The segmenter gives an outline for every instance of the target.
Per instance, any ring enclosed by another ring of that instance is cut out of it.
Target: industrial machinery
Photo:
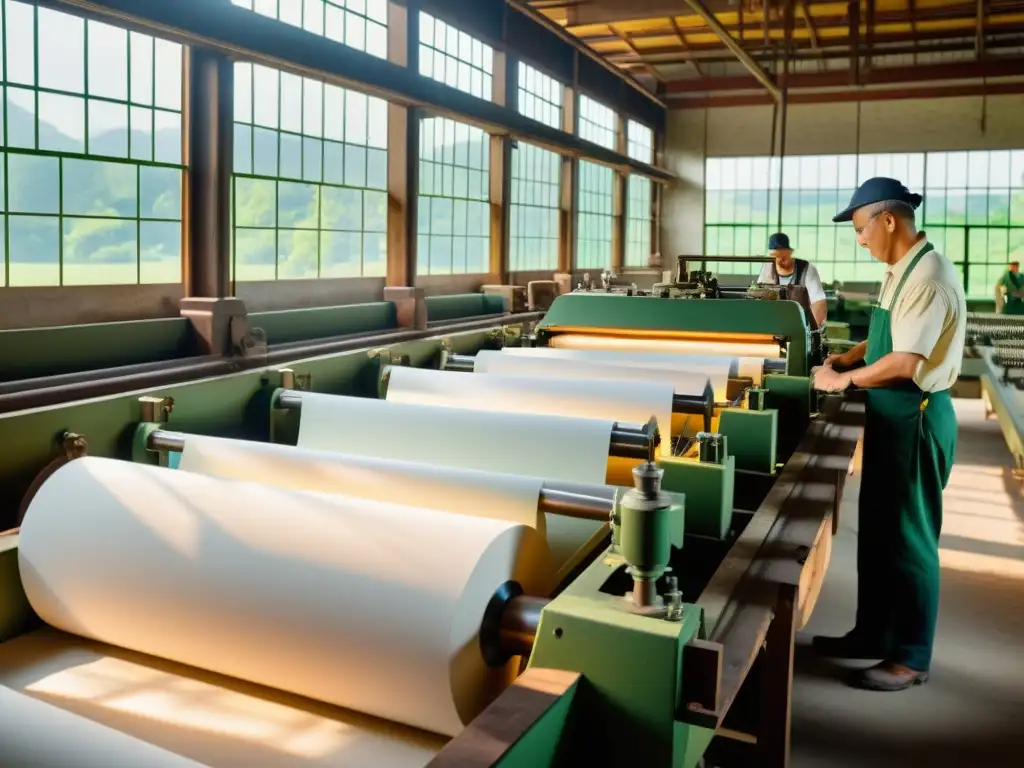
[[[1024,378],[1024,316],[971,312],[968,316],[965,349],[961,380],[978,380],[978,393],[984,401],[986,417],[996,417],[1014,461],[1016,477],[1024,479]]]
[[[813,608],[828,561],[833,521],[860,428],[861,406],[841,397],[816,398],[807,378],[821,348],[800,304],[788,300],[674,299],[583,291],[557,298],[538,326],[473,330],[364,348],[210,378],[0,416],[0,481],[11,531],[0,537],[0,693],[20,697],[18,722],[53,728],[66,719],[110,727],[88,738],[153,765],[369,765],[385,754],[395,765],[546,766],[623,763],[648,766],[787,765],[793,637]],[[487,357],[602,366],[602,377],[534,376],[515,398],[512,375],[465,372]],[[449,403],[402,400],[402,372],[416,369],[443,383],[494,379],[490,405],[461,384]],[[570,391],[601,404],[586,416],[543,409],[539,400]],[[663,412],[634,404],[619,417],[613,395],[621,389],[623,404],[645,393]],[[640,383],[614,371],[669,372]],[[209,724],[180,719],[199,705]],[[152,610],[144,629],[124,617]],[[38,758],[47,744],[12,746]],[[501,551],[506,566],[480,566]],[[152,550],[154,536],[172,546]]]

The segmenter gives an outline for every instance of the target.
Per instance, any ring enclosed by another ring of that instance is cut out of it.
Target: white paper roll
[[[0,685],[0,765],[15,768],[137,768],[202,768],[200,764],[33,698]]]
[[[494,412],[545,414],[585,418],[607,419],[630,424],[645,424],[653,415],[657,420],[662,437],[661,447],[664,455],[671,455],[671,437],[673,386],[665,382],[638,381],[627,384],[620,380],[571,380],[558,378],[498,375],[480,376],[406,367],[392,367],[387,392],[387,401],[436,406],[465,408]]]
[[[20,533],[19,559],[21,578],[31,606],[48,624],[72,633],[443,734],[457,734],[510,680],[515,670],[486,667],[477,636],[485,608],[499,585],[517,579],[530,593],[544,545],[534,529],[494,520],[453,516],[439,512],[323,494],[307,494],[113,460],[86,457],[66,464],[44,483],[27,511]]]
[[[344,495],[362,499],[433,509],[458,514],[502,520],[532,526],[545,535],[545,515],[537,510],[543,479],[490,472],[312,450],[283,445],[188,435],[178,469],[226,479],[257,482],[281,488]]]
[[[725,400],[731,364],[727,361],[694,372],[678,367],[648,365],[646,361],[617,358],[588,359],[589,352],[580,353],[573,350],[552,350],[538,347],[529,354],[511,354],[507,351],[482,350],[475,357],[474,371],[478,373],[583,379],[615,379],[633,382],[662,382],[671,384],[677,394],[701,394],[710,383],[717,403]]]
[[[304,393],[298,443],[300,447],[399,460],[423,462],[446,467],[459,467],[592,484],[605,484],[612,421],[529,414],[493,413],[460,408],[441,408],[380,400]],[[547,540],[557,571],[597,538],[604,524],[556,515],[546,516]]]
[[[668,339],[634,338],[567,333],[554,335],[550,341],[550,347],[557,348],[587,350],[614,350],[645,353],[660,353],[678,355],[722,355],[730,357],[749,357],[763,359],[772,359],[781,357],[779,346],[773,343],[739,342],[723,339],[719,341],[708,341]]]
[[[487,412],[461,408],[443,408],[373,399],[327,395],[303,392],[298,446],[306,448],[408,461],[419,461],[444,466],[511,473],[584,483],[603,484],[606,476],[609,446],[613,421],[540,415]]]

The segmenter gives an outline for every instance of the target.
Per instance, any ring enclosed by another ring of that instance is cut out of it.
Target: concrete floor
[[[798,638],[792,726],[793,768],[833,767],[854,768],[977,766],[996,768],[1024,765],[1024,500],[1019,485],[1009,478],[1010,457],[995,420],[984,421],[981,400],[956,400],[960,430],[956,462],[944,499],[944,521],[941,541],[942,583],[940,614],[931,678],[927,684],[901,693],[874,693],[850,689],[842,683],[849,666],[816,658],[808,647],[812,634],[842,634],[852,626],[856,600],[857,492],[860,484],[855,476],[848,485],[828,576],[810,624]]]

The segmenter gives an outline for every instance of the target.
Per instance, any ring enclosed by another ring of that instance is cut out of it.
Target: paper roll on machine
[[[0,470],[10,531],[0,538],[0,685],[9,687],[102,726],[128,729],[130,701],[97,696],[88,707],[53,693],[19,666],[18,658],[46,656],[45,644],[78,642],[66,627],[45,627],[25,588],[40,576],[19,560],[19,524],[35,525],[33,501],[60,480],[62,467],[88,456],[154,466],[130,493],[151,494],[152,508],[139,513],[146,525],[165,534],[178,510],[170,481],[190,440],[202,435],[295,447],[302,427],[304,399],[321,393],[388,402],[389,372],[400,366],[433,369],[449,377],[486,377],[479,355],[551,359],[549,377],[618,381],[626,404],[633,380],[673,382],[665,405],[671,418],[616,418],[614,400],[604,396],[593,417],[607,421],[596,453],[607,461],[607,474],[589,483],[537,471],[536,510],[547,522],[549,542],[560,520],[584,521],[592,527],[550,571],[557,577],[506,581],[490,590],[477,615],[459,620],[475,639],[467,654],[497,668],[510,665],[519,674],[508,686],[474,694],[482,703],[456,733],[420,732],[372,713],[355,715],[321,699],[283,673],[282,691],[261,688],[254,700],[274,699],[277,732],[262,720],[240,736],[197,715],[188,727],[202,733],[202,749],[160,734],[164,726],[180,736],[182,724],[151,716],[145,728],[126,734],[205,765],[238,765],[249,741],[262,739],[288,765],[367,765],[347,750],[397,738],[404,745],[378,764],[529,767],[621,764],[686,768],[703,764],[772,766],[787,764],[793,637],[813,609],[824,576],[843,481],[859,435],[860,405],[845,398],[814,396],[808,374],[826,351],[803,306],[788,300],[581,292],[559,296],[536,327],[510,326],[400,343],[204,380],[0,416],[0,437],[16,438],[19,449]],[[383,464],[411,440],[425,445],[416,461],[437,467],[436,492],[420,506],[445,510],[444,472],[457,472],[458,433],[443,435],[449,458],[433,455],[430,439],[390,422],[372,440],[364,427],[345,444]],[[302,753],[281,729],[315,711],[322,732],[373,734]],[[198,651],[173,672],[184,685],[234,696],[240,684],[202,662]],[[572,431],[588,421],[520,402],[503,412],[501,398],[486,407],[512,426],[519,419]],[[483,449],[474,443],[471,471],[518,472],[498,427]],[[276,506],[283,525],[308,526],[324,489],[304,495],[301,483]],[[192,590],[225,578],[244,592],[244,577],[225,561],[215,569],[181,575]],[[331,647],[335,638],[314,634],[276,652],[296,660]],[[456,402],[436,406],[436,443],[458,413],[479,405]],[[168,662],[147,648],[110,648],[110,659],[135,650],[134,663],[153,670]],[[290,589],[294,573],[268,559],[260,579]],[[411,697],[427,682],[395,674],[387,683]],[[345,623],[327,600],[320,606],[323,632]],[[61,502],[69,511],[81,504],[84,531],[94,504],[70,495]],[[197,641],[211,648],[234,642],[218,627]],[[247,538],[245,510],[233,510],[234,536]],[[428,605],[419,621],[425,639],[437,635]],[[382,648],[390,648],[386,605],[377,630]],[[454,542],[466,516],[444,517]],[[267,474],[262,481],[274,499],[284,481]],[[405,541],[402,559],[415,562],[416,541]],[[390,491],[386,482],[369,496],[386,504]],[[58,532],[70,551],[77,547],[75,531]],[[688,389],[678,382],[694,375],[707,386]],[[354,428],[340,421],[322,426],[321,433]],[[118,611],[119,595],[111,594],[103,611]],[[258,706],[233,714],[259,720]],[[300,609],[285,602],[280,622]],[[427,591],[433,574],[424,570],[421,585]],[[112,546],[112,557],[132,557]]]

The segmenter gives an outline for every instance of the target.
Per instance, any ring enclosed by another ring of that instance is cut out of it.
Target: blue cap
[[[792,250],[788,236],[784,233],[779,232],[771,235],[768,242],[768,250]]]
[[[847,208],[833,217],[832,222],[842,222],[851,221],[855,211],[867,205],[888,200],[897,200],[906,203],[915,209],[921,204],[922,198],[921,194],[912,193],[899,181],[891,178],[881,177],[875,177],[864,182],[854,193]]]

